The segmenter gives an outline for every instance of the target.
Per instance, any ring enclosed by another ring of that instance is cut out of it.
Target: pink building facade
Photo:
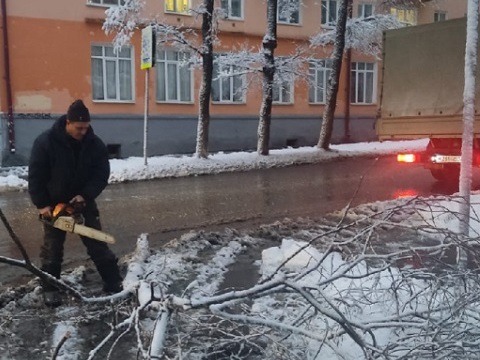
[[[1,121],[0,132],[1,166],[27,163],[33,139],[63,113],[73,100],[82,98],[91,111],[94,129],[108,144],[112,157],[141,156],[143,151],[143,125],[145,106],[145,70],[140,69],[141,39],[140,30],[134,34],[131,44],[117,53],[113,52],[112,35],[106,35],[102,28],[107,8],[118,5],[121,0],[2,0],[2,42],[0,100]],[[149,131],[147,148],[150,155],[194,153],[198,112],[198,98],[201,76],[200,70],[184,68],[181,59],[185,54],[172,47],[158,47],[155,67],[149,70]],[[312,50],[313,61],[305,65],[310,81],[300,79],[282,84],[276,89],[273,110],[271,148],[313,145],[317,143],[325,100],[330,48]],[[211,105],[210,151],[254,150],[256,146],[256,131],[261,98],[261,84],[258,75],[248,75],[214,81]],[[380,62],[373,57],[354,52],[342,68],[333,142],[374,140],[373,125],[377,104]],[[219,41],[214,50],[217,54],[245,49],[259,50],[266,30],[266,8],[264,0],[215,0],[216,7],[224,9],[226,16],[219,24]],[[298,10],[286,19],[279,12],[276,56],[290,56],[303,47],[308,49],[310,37],[333,27],[340,0],[298,0]],[[440,21],[466,16],[467,0],[434,0],[408,7],[386,6],[382,0],[353,0],[353,17],[369,16],[374,13],[392,13],[408,25]],[[146,14],[154,14],[165,23],[185,26],[199,33],[201,21],[191,10],[200,4],[201,0],[147,0]],[[249,84],[245,91],[237,91],[240,84]]]

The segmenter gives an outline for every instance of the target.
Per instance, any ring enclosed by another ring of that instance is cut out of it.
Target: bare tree
[[[201,53],[203,66],[202,81],[199,96],[199,114],[197,132],[196,156],[202,158],[208,158],[208,152],[209,131],[210,113],[210,102],[212,85],[213,63],[213,45],[215,33],[214,31],[213,20],[214,0],[204,0],[203,3],[204,7],[202,17],[202,38],[203,44]]]
[[[107,33],[115,33],[114,43],[117,48],[121,47],[129,43],[135,31],[145,25],[152,25],[156,34],[157,44],[162,45],[168,44],[173,45],[182,50],[192,52],[201,58],[202,70],[202,82],[199,95],[199,108],[196,145],[196,156],[200,158],[208,158],[208,152],[211,88],[213,68],[213,45],[217,38],[216,30],[218,18],[214,6],[214,0],[204,0],[201,6],[190,11],[202,17],[201,32],[202,42],[198,44],[195,37],[195,30],[181,25],[171,25],[163,22],[154,16],[150,16],[146,20],[143,13],[145,3],[139,0],[126,0],[122,5],[111,7],[106,11],[107,15],[103,27]],[[190,66],[196,61],[192,58],[189,63],[184,66]]]
[[[312,37],[311,42],[313,46],[319,46],[334,45],[332,69],[328,83],[326,104],[322,119],[322,125],[319,140],[317,146],[324,149],[328,149],[330,144],[333,126],[338,88],[338,81],[340,74],[342,62],[342,55],[339,50],[341,49],[353,49],[380,58],[381,42],[381,36],[383,31],[389,29],[397,28],[403,25],[393,16],[380,14],[365,18],[348,19],[348,3],[342,2],[338,12],[338,18],[336,26],[333,31],[322,32]],[[420,6],[429,1],[419,0],[385,0],[380,3],[382,7],[395,6],[405,8],[411,8]],[[346,24],[342,24],[345,17]],[[344,32],[339,35],[338,31]]]
[[[342,0],[338,12],[338,17],[336,25],[336,36],[334,46],[332,69],[328,81],[326,104],[322,120],[322,124],[319,139],[317,146],[323,149],[329,149],[333,128],[333,124],[336,106],[340,75],[343,59],[343,54],[345,46],[345,37],[348,9],[348,4],[349,0]]]
[[[275,62],[274,51],[277,46],[277,16],[278,0],[267,0],[267,31],[262,41],[264,58],[263,71],[263,89],[258,130],[257,145],[257,152],[261,155],[269,155],[269,146],[271,119],[272,112],[273,90],[275,71]]]
[[[469,223],[470,215],[470,196],[472,180],[473,147],[475,118],[476,78],[478,45],[478,26],[479,4],[479,0],[468,0],[468,6],[465,56],[465,68],[463,122],[463,129],[461,155],[460,178],[459,188],[460,194],[464,200],[461,205],[460,210],[462,217],[460,224],[460,231],[463,235],[468,236],[470,229]],[[467,263],[467,257],[465,252],[459,249],[459,266],[466,269]]]

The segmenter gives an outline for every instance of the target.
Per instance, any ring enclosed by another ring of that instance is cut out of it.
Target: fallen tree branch
[[[67,331],[57,345],[52,356],[51,360],[55,360],[57,357],[61,348],[64,344],[71,336],[70,332],[68,331]]]
[[[11,238],[20,251],[23,258],[27,264],[31,264],[31,262],[28,255],[26,250],[11,226],[1,208],[0,209],[0,219],[1,219]]]

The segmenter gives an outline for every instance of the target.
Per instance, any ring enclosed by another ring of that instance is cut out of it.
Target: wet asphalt
[[[109,185],[98,200],[104,230],[115,236],[117,243],[111,247],[119,257],[132,252],[139,234],[148,233],[152,248],[159,248],[168,241],[190,231],[219,231],[225,228],[249,229],[281,219],[303,217],[320,217],[349,205],[353,206],[376,201],[392,200],[403,196],[449,194],[459,190],[453,186],[441,184],[435,181],[427,170],[418,165],[399,165],[392,156],[351,158],[316,164],[292,166],[281,168],[178,178],[174,178]],[[37,263],[42,230],[35,211],[26,192],[11,192],[1,194],[0,203],[2,210],[33,261]],[[76,266],[89,258],[77,236],[68,236],[65,254],[65,266]],[[2,225],[0,229],[0,253],[4,256],[20,258],[20,254]],[[24,270],[0,264],[0,283],[6,283],[28,274]],[[480,188],[477,179],[473,188]]]

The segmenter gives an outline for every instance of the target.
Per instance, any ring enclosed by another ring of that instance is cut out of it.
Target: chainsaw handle
[[[41,214],[39,214],[38,217],[39,220],[44,223],[52,226],[54,222],[55,221],[53,217],[47,217]]]
[[[38,213],[43,216],[46,217],[51,217],[53,213],[53,207],[51,206],[43,206],[45,207],[38,208]]]
[[[50,212],[50,216],[46,216],[41,214],[40,212],[39,216],[39,220],[43,222],[51,225],[57,220],[59,216],[66,215],[67,211],[67,207],[68,205],[64,203],[59,203],[53,207],[47,207],[50,209],[49,214]]]
[[[69,204],[73,209],[73,213],[76,214],[80,214],[82,213],[86,206],[86,205],[85,201],[73,201],[75,202],[70,202]]]
[[[70,218],[77,224],[84,224],[85,220],[83,215],[83,211],[86,205],[85,202],[75,201],[71,203],[58,203],[51,212],[52,216],[46,216],[39,213],[39,220],[51,226],[55,226],[55,222],[62,216],[66,216]]]

